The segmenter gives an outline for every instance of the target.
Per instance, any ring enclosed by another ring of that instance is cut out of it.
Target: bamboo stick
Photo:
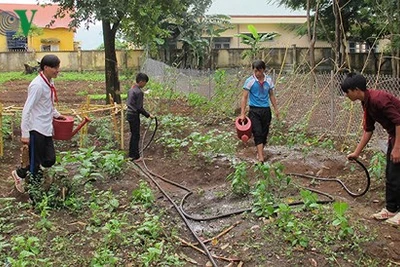
[[[83,117],[87,116],[92,113],[109,111],[111,114],[104,116],[95,116],[98,118],[105,118],[111,116],[112,118],[115,135],[117,142],[119,139],[121,148],[122,150],[124,147],[124,112],[123,114],[125,108],[123,104],[119,105],[113,102],[112,96],[111,98],[113,104],[104,105],[94,104],[92,105],[90,102],[90,98],[88,95],[85,103],[77,105],[72,105],[72,108],[61,107],[57,109],[61,114],[70,115],[74,116],[81,121]],[[23,107],[13,105],[5,107],[2,104],[0,111],[0,128],[4,121],[4,116],[13,116],[17,113],[22,113]],[[80,134],[79,143],[80,147],[84,147],[84,139],[88,133],[88,128],[87,124],[82,127]],[[4,155],[4,137],[2,132],[0,132],[0,156]],[[116,116],[116,115],[121,112],[121,122],[120,125]],[[13,119],[11,122],[13,129]]]
[[[120,147],[122,151],[124,148],[124,106],[121,101],[121,114],[120,131],[121,131],[120,134],[121,139],[120,140]]]
[[[240,224],[240,221],[238,221],[231,226],[226,229],[214,237],[211,238],[203,241],[203,243],[207,243],[215,239],[219,238],[227,233],[239,224]]]
[[[117,115],[117,104],[118,103],[114,102],[114,109],[112,110],[110,110],[111,116],[113,123],[114,132],[115,136],[115,140],[119,142],[120,134],[119,136],[120,132],[118,129],[118,125],[116,117]]]
[[[201,249],[195,246],[191,243],[177,236],[175,236],[179,241],[188,246],[203,254],[204,255],[206,255],[206,252],[205,252]],[[241,260],[237,258],[229,258],[221,256],[213,255],[212,256],[212,257],[218,259],[229,262],[237,262]]]

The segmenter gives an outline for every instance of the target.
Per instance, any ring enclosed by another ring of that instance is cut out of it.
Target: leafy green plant
[[[172,100],[182,98],[183,94],[177,91],[175,91],[176,85],[176,80],[171,79],[167,79],[173,81],[169,83],[160,84],[162,83],[153,82],[151,79],[149,82],[146,86],[150,92],[148,96],[151,98],[159,98]],[[174,72],[174,68],[168,68],[166,69],[167,73],[167,77],[168,76],[178,75],[170,72]]]
[[[162,255],[164,242],[160,241],[162,242],[155,243],[152,247],[149,248],[148,247],[146,252],[140,256],[141,262],[142,262],[144,266],[152,266],[153,263],[158,261],[161,256]]]
[[[195,107],[201,108],[202,107],[206,104],[208,103],[208,99],[206,97],[202,96],[197,93],[189,93],[187,97],[189,105]]]
[[[116,219],[111,219],[106,223],[102,229],[102,231],[106,233],[105,234],[104,238],[106,243],[108,244],[112,244],[112,243],[116,244],[120,243],[124,236],[122,233],[122,230],[123,226],[127,225],[127,223],[123,221]]]
[[[6,238],[2,235],[0,235],[0,255],[4,255],[5,249],[9,248],[10,246],[11,248],[11,245]],[[2,260],[1,256],[0,259],[1,260]]]
[[[12,135],[12,133],[11,124],[12,118],[13,117],[4,115],[2,118],[1,130],[4,138],[7,138]]]
[[[353,234],[354,232],[353,228],[350,225],[347,218],[345,217],[345,213],[347,210],[349,206],[347,203],[343,202],[334,202],[333,206],[335,213],[336,218],[332,223],[333,226],[338,226],[339,230],[338,234],[339,238],[343,238],[348,237],[348,236]]]
[[[302,224],[294,215],[292,210],[289,205],[281,203],[275,211],[278,213],[277,222],[278,226],[281,227],[284,232],[284,236],[286,241],[290,242],[291,246],[296,247],[294,246],[299,246],[307,249],[309,243],[309,239],[307,235],[305,235],[303,229],[301,229],[305,227],[305,224]]]
[[[386,158],[384,154],[382,152],[378,151],[379,152],[374,153],[370,161],[368,170],[371,176],[374,177],[378,180],[382,180],[384,178],[385,174],[386,162]]]
[[[49,219],[48,221],[48,216],[49,218],[51,208],[49,206],[49,202],[51,198],[47,194],[43,194],[43,196],[40,202],[35,205],[36,209],[39,210],[41,219],[36,225],[39,228],[43,230],[51,230],[51,229],[53,225]]]
[[[120,259],[114,255],[116,254],[111,250],[105,247],[100,247],[100,248],[96,250],[92,259],[91,258],[90,266],[93,267],[113,266],[117,266],[116,265]]]
[[[254,25],[248,25],[248,29],[250,33],[251,34],[236,34],[235,36],[240,38],[242,43],[250,46],[250,50],[246,50],[243,54],[243,58],[248,58],[252,61],[253,60],[257,57],[259,52],[261,49],[261,43],[268,41],[273,40],[278,34],[274,32],[263,34],[259,34],[257,30]]]
[[[102,151],[102,155],[103,153],[104,155],[100,163],[102,171],[106,174],[112,177],[113,177],[117,176],[121,174],[123,170],[123,168],[126,162],[125,160],[124,153],[121,151],[114,150],[116,151]]]
[[[75,191],[68,194],[68,195],[64,202],[64,206],[70,210],[76,212],[78,212],[82,210],[84,206],[84,197],[82,196],[76,195]]]
[[[112,213],[116,211],[120,204],[118,199],[115,196],[112,191],[100,191],[94,190],[91,194],[89,207],[91,212],[91,216],[90,220],[92,224],[96,226],[100,226],[103,222],[109,220],[113,215]]]
[[[312,192],[308,190],[301,190],[300,192],[302,199],[304,203],[303,206],[303,210],[310,210],[315,209],[320,207],[320,206],[317,202],[318,198],[317,194]]]
[[[39,255],[41,251],[40,247],[39,238],[34,236],[30,236],[26,238],[23,236],[17,235],[19,236],[12,237],[13,245],[12,249],[17,256],[16,258],[12,257],[7,257],[7,261],[13,266],[45,266],[49,259],[40,259]]]
[[[94,134],[88,134],[88,138],[85,142],[85,146],[101,147],[102,150],[112,150],[118,147],[118,142],[116,141],[114,127],[110,117],[107,117],[99,119],[95,119],[90,122],[89,127],[94,130]]]
[[[250,185],[249,180],[247,176],[247,167],[246,162],[240,162],[242,163],[235,164],[234,167],[235,171],[227,176],[227,180],[231,182],[231,185],[234,193],[240,195],[246,195],[249,193],[250,189]]]
[[[187,129],[194,128],[198,128],[198,123],[186,117],[175,116],[169,115],[160,117],[159,127],[159,131],[162,135],[155,141],[163,145],[176,157],[179,153],[181,149],[187,147],[189,144],[189,140],[185,138],[179,137],[183,134],[180,133],[183,132]]]
[[[155,239],[159,237],[162,231],[161,225],[159,221],[159,216],[155,216],[147,213],[145,213],[145,221],[138,227],[137,231],[140,235],[144,236],[149,237],[152,239]]]
[[[210,154],[216,154],[221,153],[230,155],[234,154],[236,145],[238,141],[232,137],[232,133],[228,132],[222,132],[217,129],[213,129],[205,133],[193,132],[186,138],[189,142],[189,150],[192,154],[196,156],[201,153]]]
[[[252,192],[254,199],[253,207],[252,211],[258,216],[263,216],[267,217],[271,216],[274,212],[277,203],[279,203],[281,195],[285,188],[290,184],[291,178],[283,173],[284,167],[282,164],[278,163],[273,164],[266,163],[255,165],[254,170],[256,174],[258,181],[255,186],[255,188]]]
[[[138,203],[142,204],[144,208],[149,208],[153,206],[155,199],[154,195],[151,189],[145,181],[141,180],[139,184],[139,188],[133,191],[132,194],[132,202],[136,204],[137,203]]]
[[[252,211],[256,216],[263,217],[270,217],[273,213],[274,215],[275,208],[274,203],[275,205],[275,199],[272,193],[268,192],[269,188],[267,180],[263,179],[257,182],[255,186],[255,189],[251,192],[253,196],[254,200]]]

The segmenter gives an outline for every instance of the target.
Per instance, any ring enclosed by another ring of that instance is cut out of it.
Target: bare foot
[[[143,161],[143,158],[141,157],[137,159],[132,160],[134,161],[132,162],[139,163]]]

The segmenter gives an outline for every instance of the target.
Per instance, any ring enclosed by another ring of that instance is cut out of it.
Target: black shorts
[[[272,116],[271,113],[271,108],[269,107],[256,107],[250,106],[249,115],[249,117],[252,123],[252,132],[254,137],[254,141],[256,146],[260,144],[261,144],[265,145],[266,143]]]

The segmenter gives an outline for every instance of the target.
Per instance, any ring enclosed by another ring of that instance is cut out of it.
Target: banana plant
[[[261,49],[261,43],[273,40],[273,38],[274,38],[280,34],[274,32],[261,34],[259,33],[258,32],[254,25],[248,25],[248,29],[251,35],[242,33],[236,34],[235,36],[240,38],[242,43],[250,46],[250,50],[246,50],[243,54],[242,57],[243,59],[248,58],[252,60],[256,59],[256,58],[258,54]]]

